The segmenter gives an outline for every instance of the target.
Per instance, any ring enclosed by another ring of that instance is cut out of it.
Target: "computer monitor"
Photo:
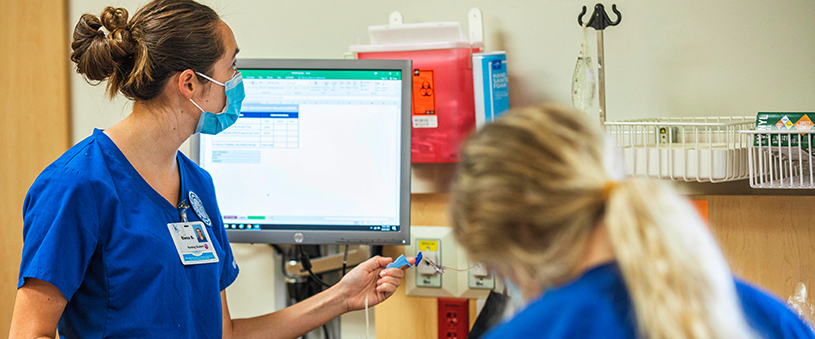
[[[410,206],[411,60],[310,60],[242,59],[237,61],[238,70],[242,73],[246,95],[239,118],[234,125],[217,135],[196,135],[192,140],[192,158],[212,175],[224,226],[231,242],[248,243],[339,244],[409,244]]]

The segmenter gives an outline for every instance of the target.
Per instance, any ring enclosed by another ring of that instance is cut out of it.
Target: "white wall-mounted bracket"
[[[389,25],[401,25],[403,22],[403,16],[400,11],[395,11],[389,14]]]
[[[479,8],[471,8],[468,13],[468,21],[469,37],[470,43],[484,42],[483,21],[483,14]]]

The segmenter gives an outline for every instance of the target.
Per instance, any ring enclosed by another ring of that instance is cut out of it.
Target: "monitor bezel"
[[[225,230],[231,243],[313,244],[358,244],[381,245],[410,245],[410,240],[411,140],[412,112],[411,108],[412,74],[412,60],[367,60],[345,59],[238,59],[236,63],[238,70],[246,69],[319,70],[369,70],[402,71],[401,145],[400,184],[400,228],[399,232],[361,231],[345,231],[281,230]],[[200,165],[200,134],[195,134],[190,138],[191,159]],[[320,225],[302,225],[306,227]]]

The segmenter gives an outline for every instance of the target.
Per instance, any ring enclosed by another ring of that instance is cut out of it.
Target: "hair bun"
[[[101,23],[108,31],[112,33],[117,30],[127,30],[128,12],[125,8],[116,8],[108,6],[102,12],[100,16]]]
[[[89,14],[83,14],[76,25],[73,36],[71,60],[76,64],[76,71],[84,76],[89,80],[98,81],[127,78],[133,67],[133,58],[140,46],[133,38],[128,23],[128,11],[123,8],[116,8],[108,6],[104,9],[99,17]]]
[[[221,17],[209,7],[192,0],[150,0],[130,17],[127,9],[108,6],[99,15],[85,14],[80,17],[73,33],[71,60],[76,64],[76,71],[93,85],[105,80],[108,94],[112,99],[118,92],[133,100],[150,100],[162,93],[169,78],[177,72],[191,69],[207,73],[224,54],[224,42],[220,30]]]

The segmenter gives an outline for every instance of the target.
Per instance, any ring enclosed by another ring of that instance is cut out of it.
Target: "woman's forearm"
[[[348,311],[345,293],[341,291],[338,284],[308,299],[279,311],[258,317],[232,320],[232,338],[283,338],[290,339],[299,337],[337,317]]]

